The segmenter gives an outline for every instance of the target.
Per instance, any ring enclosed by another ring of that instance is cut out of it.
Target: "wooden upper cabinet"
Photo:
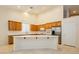
[[[61,26],[61,21],[59,21],[56,23],[57,27]]]
[[[8,30],[10,30],[10,21],[8,21]]]
[[[55,21],[57,22],[53,22],[44,24],[38,25],[33,25],[32,23],[31,27],[31,31],[39,31],[41,29],[39,28],[51,29],[53,27],[60,27],[61,25],[61,21]]]
[[[52,27],[60,27],[61,25],[61,21],[56,21],[58,22],[53,22],[52,25]]]
[[[40,26],[39,25],[35,25],[31,24],[31,31],[39,31],[40,30]]]
[[[22,30],[22,26],[21,22],[12,21],[8,21],[8,27],[9,31],[21,31]]]
[[[18,31],[22,30],[22,27],[21,22],[16,22],[16,30]]]
[[[8,27],[10,28],[7,28],[11,31],[15,30],[14,29],[14,22],[12,21],[8,21]]]
[[[16,22],[12,21],[12,24],[11,27],[12,25],[12,29],[14,32],[16,28],[15,24],[16,26]]]

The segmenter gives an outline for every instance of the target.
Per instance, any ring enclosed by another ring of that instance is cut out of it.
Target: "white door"
[[[76,24],[73,22],[71,22],[67,20],[65,20],[64,22],[63,20],[62,29],[62,43],[68,45],[75,46],[76,36]],[[66,21],[66,22],[65,23],[65,21]]]

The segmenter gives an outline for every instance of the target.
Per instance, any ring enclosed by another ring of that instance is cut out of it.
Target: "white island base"
[[[58,36],[46,35],[28,35],[24,36],[14,36],[14,51],[24,49],[37,49],[48,48],[57,49],[58,41]]]

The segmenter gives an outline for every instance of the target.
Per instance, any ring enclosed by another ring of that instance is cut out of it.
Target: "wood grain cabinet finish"
[[[13,44],[13,36],[9,35],[11,36],[8,36],[8,44]]]
[[[11,30],[9,31],[14,30],[14,25],[13,21],[8,21],[8,26],[9,28],[7,29]]]
[[[61,27],[61,21],[55,21],[57,22],[52,22],[44,24],[38,25],[31,24],[31,31],[39,31],[41,29],[39,28],[51,29],[53,27]]]
[[[22,23],[20,22],[12,21],[8,21],[8,30],[11,31],[21,31],[22,29]]]
[[[40,29],[39,30],[39,25],[35,25],[31,24],[31,31],[39,31]]]
[[[21,22],[17,22],[17,31],[23,30],[22,29],[22,27]]]

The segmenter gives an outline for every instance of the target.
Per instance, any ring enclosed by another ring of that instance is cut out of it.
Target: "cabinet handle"
[[[49,39],[49,37],[46,38]]]
[[[23,38],[26,39],[26,37]]]

